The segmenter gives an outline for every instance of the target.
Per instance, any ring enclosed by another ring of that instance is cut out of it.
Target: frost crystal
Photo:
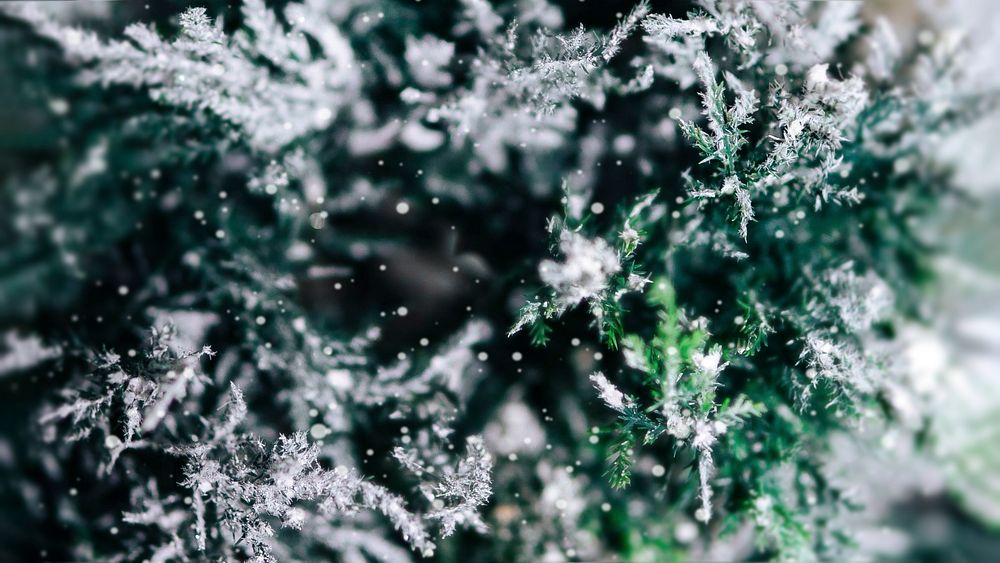
[[[59,356],[60,352],[59,348],[46,346],[43,341],[34,335],[22,336],[14,331],[9,331],[4,334],[3,346],[7,347],[5,351],[0,352],[0,377],[20,371]]]
[[[126,450],[147,445],[145,438],[150,437],[160,426],[174,426],[171,411],[191,393],[198,394],[209,380],[198,366],[198,358],[215,355],[211,348],[177,353],[171,350],[170,342],[174,333],[174,326],[166,325],[152,331],[144,361],[135,370],[124,367],[120,356],[112,352],[103,353],[96,361],[97,369],[81,388],[66,391],[64,399],[60,405],[49,408],[41,418],[41,423],[47,427],[46,439],[82,440],[95,432],[107,449],[106,463],[102,463],[102,472],[111,471],[120,455]],[[56,435],[56,426],[68,424],[65,434]]]
[[[589,376],[598,392],[601,399],[611,408],[620,412],[624,411],[626,407],[632,406],[632,401],[626,396],[616,387],[600,372],[596,372]]]
[[[223,32],[221,20],[211,22],[204,8],[190,8],[180,16],[181,35],[168,43],[147,26],[135,23],[125,30],[127,41],[102,42],[92,34],[63,27],[28,9],[24,14],[36,22],[41,33],[59,43],[69,56],[88,65],[82,80],[108,85],[117,84],[146,88],[153,101],[212,114],[244,130],[253,144],[263,150],[276,151],[297,138],[325,127],[338,109],[349,104],[359,85],[360,76],[349,44],[323,11],[311,4],[291,4],[285,11],[296,32],[285,32],[262,0],[247,0],[241,9],[254,40],[242,34],[229,39]],[[274,63],[284,75],[270,72],[254,61],[259,56]],[[311,57],[306,35],[316,39],[323,56],[316,58]]]
[[[289,436],[281,436],[270,449],[259,441],[251,441],[220,458],[213,456],[211,444],[189,448],[186,453],[187,461],[185,486],[189,487],[200,503],[214,505],[219,513],[227,515],[221,524],[248,543],[256,559],[263,561],[276,561],[271,544],[275,532],[266,517],[278,518],[286,527],[301,528],[308,516],[301,503],[314,502],[319,515],[329,517],[362,509],[376,510],[385,516],[413,548],[427,556],[432,555],[435,547],[421,519],[406,508],[401,498],[364,479],[354,471],[341,467],[331,470],[322,468],[319,462],[319,449],[307,442],[303,432]]]
[[[562,309],[570,308],[583,301],[597,302],[602,299],[609,286],[609,276],[620,271],[621,267],[617,253],[602,239],[592,239],[564,228],[559,234],[559,248],[564,257],[563,263],[545,259],[539,266],[539,277],[547,284],[554,289],[557,295],[558,306]]]
[[[480,506],[486,504],[492,494],[491,485],[492,460],[480,437],[472,437],[467,440],[467,453],[465,458],[460,461],[456,470],[446,472],[433,494],[438,498],[446,500],[457,501],[455,505],[428,513],[428,518],[439,521],[442,528],[442,534],[445,538],[452,533],[458,524],[471,524],[481,528],[485,527],[475,510]]]
[[[448,86],[452,80],[451,76],[444,67],[449,64],[454,54],[454,44],[429,36],[419,39],[408,37],[406,47],[405,57],[415,81],[421,86],[427,88],[434,88]]]

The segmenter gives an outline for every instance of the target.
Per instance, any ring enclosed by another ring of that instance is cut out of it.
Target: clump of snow
[[[569,308],[583,301],[598,301],[607,290],[610,277],[621,270],[618,254],[605,240],[598,238],[591,239],[571,230],[563,230],[560,235],[559,249],[565,258],[563,262],[544,260],[539,266],[539,274],[543,282],[555,290],[560,308]]]

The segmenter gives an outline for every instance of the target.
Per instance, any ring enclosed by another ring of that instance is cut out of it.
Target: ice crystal
[[[605,402],[608,407],[620,412],[624,411],[626,406],[631,406],[631,399],[628,398],[616,387],[600,372],[596,372],[590,376],[590,378],[598,392],[601,399]]]
[[[81,79],[106,85],[117,84],[146,88],[152,100],[164,104],[203,111],[229,122],[243,130],[252,144],[264,150],[275,151],[297,138],[325,127],[340,108],[349,104],[361,78],[349,44],[326,14],[312,4],[292,4],[286,14],[296,31],[292,33],[285,31],[262,0],[250,0],[241,7],[250,35],[226,36],[222,30],[222,19],[212,22],[204,8],[191,8],[180,15],[181,35],[167,42],[148,26],[134,23],[125,30],[127,40],[104,42],[91,33],[62,26],[44,18],[33,10],[24,9],[25,15],[37,22],[39,32],[57,42],[70,57],[88,65]],[[255,63],[256,56],[261,56],[279,67],[287,76],[278,75]],[[322,57],[312,58],[306,35],[315,39],[322,51]]]
[[[148,446],[146,440],[165,420],[167,426],[173,426],[173,419],[169,417],[170,412],[191,393],[197,394],[209,380],[198,365],[198,358],[215,355],[211,348],[177,353],[171,350],[170,343],[174,330],[172,324],[152,329],[144,361],[134,368],[123,366],[121,356],[108,350],[96,358],[96,370],[80,388],[67,390],[62,403],[49,409],[41,418],[41,423],[48,427],[47,439],[81,440],[96,432],[100,442],[107,450],[106,462],[102,464],[102,471],[110,471],[121,454],[128,449]],[[65,434],[55,434],[56,427],[63,424],[69,425]]]
[[[603,239],[590,239],[578,233],[563,229],[559,236],[559,248],[564,257],[564,262],[544,261],[539,265],[539,275],[541,280],[553,288],[557,295],[558,306],[564,309],[574,306],[582,301],[599,301],[608,288],[610,276],[620,271],[621,267],[617,254]]]

